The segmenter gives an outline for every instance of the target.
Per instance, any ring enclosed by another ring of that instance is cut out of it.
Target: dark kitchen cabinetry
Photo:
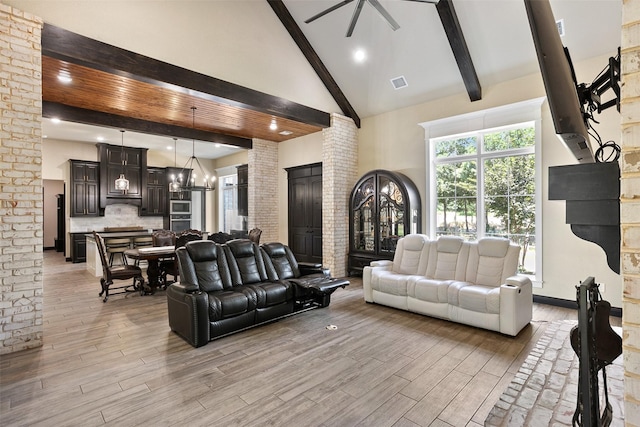
[[[141,216],[166,216],[168,213],[168,203],[167,199],[168,193],[167,174],[165,168],[148,167],[143,180],[143,196],[142,201]]]
[[[85,233],[70,233],[71,239],[71,243],[70,247],[71,253],[71,262],[76,263],[86,262],[86,238]]]
[[[105,144],[98,144],[100,164],[100,207],[103,208],[108,204],[117,203],[125,203],[141,205],[143,189],[142,184],[142,175],[146,168],[147,149],[127,147]],[[115,189],[115,181],[123,172],[129,183],[129,190],[123,191]]]
[[[248,216],[248,165],[246,164],[244,165],[237,166],[237,176],[238,184],[237,189],[238,216]]]
[[[288,177],[288,209],[289,245],[298,261],[322,263],[322,163],[308,165],[287,169]]]
[[[99,163],[95,162],[74,160],[70,160],[71,174],[71,185],[70,216],[99,216]]]
[[[348,268],[350,273],[361,273],[364,266],[375,260],[393,259],[398,239],[408,234],[421,233],[421,205],[419,193],[414,184],[409,178],[400,173],[383,170],[374,170],[361,177],[352,191],[350,199],[350,241],[349,264]]]

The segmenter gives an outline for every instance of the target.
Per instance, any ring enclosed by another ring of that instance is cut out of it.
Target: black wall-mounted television
[[[593,152],[589,139],[584,111],[579,99],[575,78],[570,58],[561,41],[556,22],[550,4],[548,0],[524,0],[535,47],[555,128],[556,133],[580,163],[591,163],[595,162]]]

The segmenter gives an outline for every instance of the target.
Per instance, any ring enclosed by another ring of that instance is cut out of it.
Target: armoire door
[[[307,262],[322,263],[322,164],[316,164],[287,169],[288,174],[289,202],[289,246],[299,262]]]

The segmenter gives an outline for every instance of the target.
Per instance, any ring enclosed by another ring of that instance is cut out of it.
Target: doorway
[[[288,225],[289,245],[298,262],[305,262],[322,263],[322,163],[317,163],[286,169],[288,176]]]
[[[45,180],[43,182],[43,189],[42,193],[43,201],[43,250],[51,250],[55,249],[58,252],[64,252],[65,244],[66,225],[65,210],[65,185],[63,180]]]

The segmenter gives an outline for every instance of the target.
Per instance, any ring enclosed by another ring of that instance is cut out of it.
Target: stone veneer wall
[[[640,1],[624,0],[623,5],[622,40],[621,46],[622,52],[621,66],[622,70],[622,143],[621,216],[623,295],[623,351],[625,375],[625,425],[630,426],[640,426]]]
[[[349,199],[350,193],[357,179],[358,150],[357,129],[352,119],[338,114],[332,114],[330,128],[323,129],[323,204],[322,208],[323,222],[323,264],[330,269],[334,277],[346,276],[347,271],[347,256],[349,248]]]
[[[278,229],[278,174],[278,148],[277,143],[265,140],[253,139],[253,147],[248,153],[248,229],[259,227],[262,231],[260,243],[277,241],[279,236]]]
[[[0,261],[2,265],[0,272],[0,355],[42,345],[43,321],[42,313],[43,275],[43,220],[41,146],[42,87],[41,80],[41,30],[43,22],[36,17],[0,3],[0,104],[2,113],[0,121],[0,228],[2,235],[0,242]]]

